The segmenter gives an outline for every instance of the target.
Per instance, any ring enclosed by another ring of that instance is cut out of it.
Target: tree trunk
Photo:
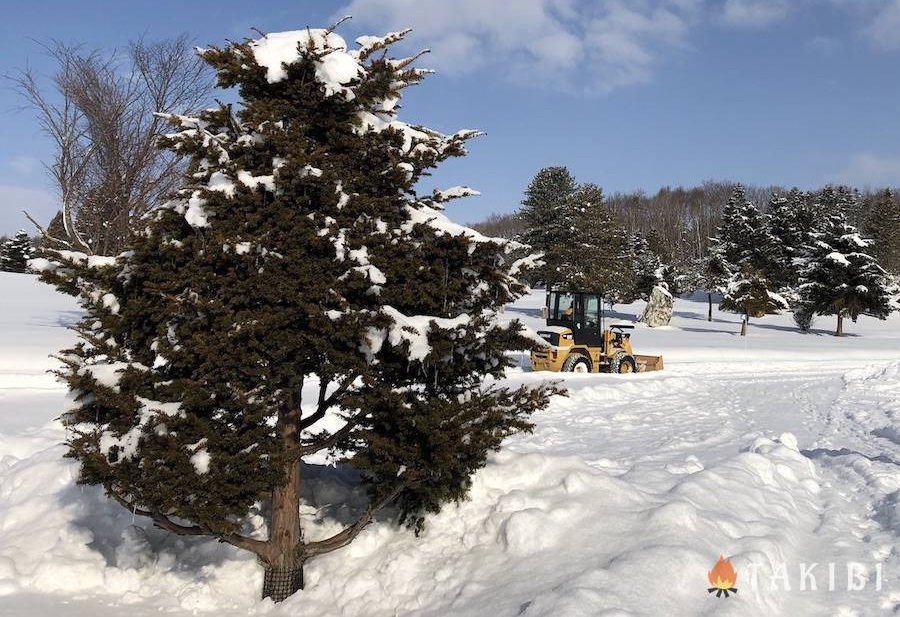
[[[842,313],[838,312],[837,317],[837,328],[835,334],[837,336],[843,336],[843,317]]]
[[[298,552],[302,539],[299,511],[299,495],[300,467],[298,462],[294,461],[287,465],[285,483],[273,492],[272,502],[271,523],[269,538],[269,555],[266,561],[262,596],[279,603],[303,587],[303,562],[299,557]]]
[[[264,560],[265,572],[262,596],[279,603],[303,587],[303,560],[299,550],[302,544],[302,531],[299,510],[300,486],[300,462],[293,459],[285,463],[285,476],[284,483],[273,491],[271,506],[271,517],[267,554]],[[282,437],[288,452],[292,449],[299,436],[298,423],[302,413],[298,408],[285,412],[279,419]]]
[[[294,593],[303,588],[303,562],[297,557],[302,538],[299,514],[299,490],[300,470],[299,463],[292,462],[289,467],[285,484],[273,492],[270,537],[270,558],[265,567],[263,598],[270,598],[276,602],[281,602]]]
[[[708,321],[712,322],[712,314],[713,310],[712,295],[709,291],[708,294]]]
[[[747,329],[747,325],[749,320],[749,314],[745,314],[743,319],[741,323],[741,328],[740,335],[742,336],[746,336]]]

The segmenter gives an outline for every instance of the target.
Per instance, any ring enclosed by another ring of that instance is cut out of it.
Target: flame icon
[[[717,597],[721,597],[723,593],[727,599],[730,593],[737,593],[735,586],[737,578],[737,574],[729,560],[728,560],[721,555],[714,566],[708,573],[707,577],[712,587],[708,588],[709,593],[715,592]]]

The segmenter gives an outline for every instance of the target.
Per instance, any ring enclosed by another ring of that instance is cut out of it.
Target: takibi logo
[[[737,578],[737,574],[729,560],[720,555],[718,561],[708,573],[707,577],[712,587],[708,588],[709,594],[716,592],[716,597],[720,597],[724,594],[725,598],[729,598],[729,593],[737,593],[737,589],[735,586]]]

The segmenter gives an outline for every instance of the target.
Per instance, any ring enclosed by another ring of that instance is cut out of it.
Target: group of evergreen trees
[[[789,308],[794,309],[795,321],[802,330],[809,329],[813,315],[837,315],[837,335],[843,334],[843,318],[848,317],[855,321],[861,313],[884,319],[891,310],[892,281],[876,257],[879,242],[862,238],[857,228],[847,221],[848,213],[854,211],[859,195],[845,187],[827,187],[815,193],[794,189],[786,195],[771,195],[766,213],[762,213],[747,198],[743,187],[737,185],[724,208],[722,223],[704,264],[713,287],[724,292],[722,308],[746,315],[742,332],[746,331],[746,319]],[[892,248],[887,235],[900,232],[900,210],[889,191],[882,196],[883,209],[876,210],[880,222],[882,242],[888,249]],[[711,273],[719,273],[717,281]]]
[[[0,243],[0,271],[21,273],[27,271],[27,260],[32,256],[33,250],[32,241],[25,230],[20,230],[15,236]]]
[[[889,273],[900,274],[900,203],[889,189],[872,198],[846,187],[827,187],[817,192],[792,191],[771,194],[764,211],[754,205],[745,188],[738,184],[720,207],[719,225],[705,242],[707,249],[698,255],[687,230],[675,241],[652,229],[646,234],[627,229],[616,210],[595,184],[577,184],[565,166],[541,169],[530,184],[517,216],[522,226],[519,237],[544,254],[544,266],[535,273],[531,283],[567,288],[601,290],[610,301],[628,301],[647,297],[653,286],[664,281],[675,294],[703,289],[708,293],[710,321],[714,294],[723,294],[721,308],[744,314],[743,334],[747,318],[791,308],[800,329],[809,329],[814,314],[838,316],[837,334],[841,334],[844,316],[854,320],[862,313],[883,319],[891,309],[890,296],[895,288]],[[860,221],[872,238],[866,240],[851,221]]]
[[[519,217],[523,225],[519,238],[544,255],[544,264],[532,274],[532,283],[572,289],[599,289],[609,301],[631,301],[639,297],[646,298],[654,286],[663,280],[663,267],[648,238],[636,233],[629,234],[617,216],[606,205],[602,188],[592,183],[578,184],[566,167],[551,167],[540,170],[526,190]]]

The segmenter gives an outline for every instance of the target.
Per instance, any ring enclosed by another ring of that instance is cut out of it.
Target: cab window
[[[586,327],[595,328],[599,326],[599,320],[600,310],[599,297],[595,295],[591,295],[589,296],[585,296],[585,308],[584,312],[585,318],[585,323]]]
[[[575,309],[574,302],[574,298],[572,294],[556,292],[552,292],[550,296],[550,302],[549,307],[550,318],[556,320],[570,320],[574,319]]]

